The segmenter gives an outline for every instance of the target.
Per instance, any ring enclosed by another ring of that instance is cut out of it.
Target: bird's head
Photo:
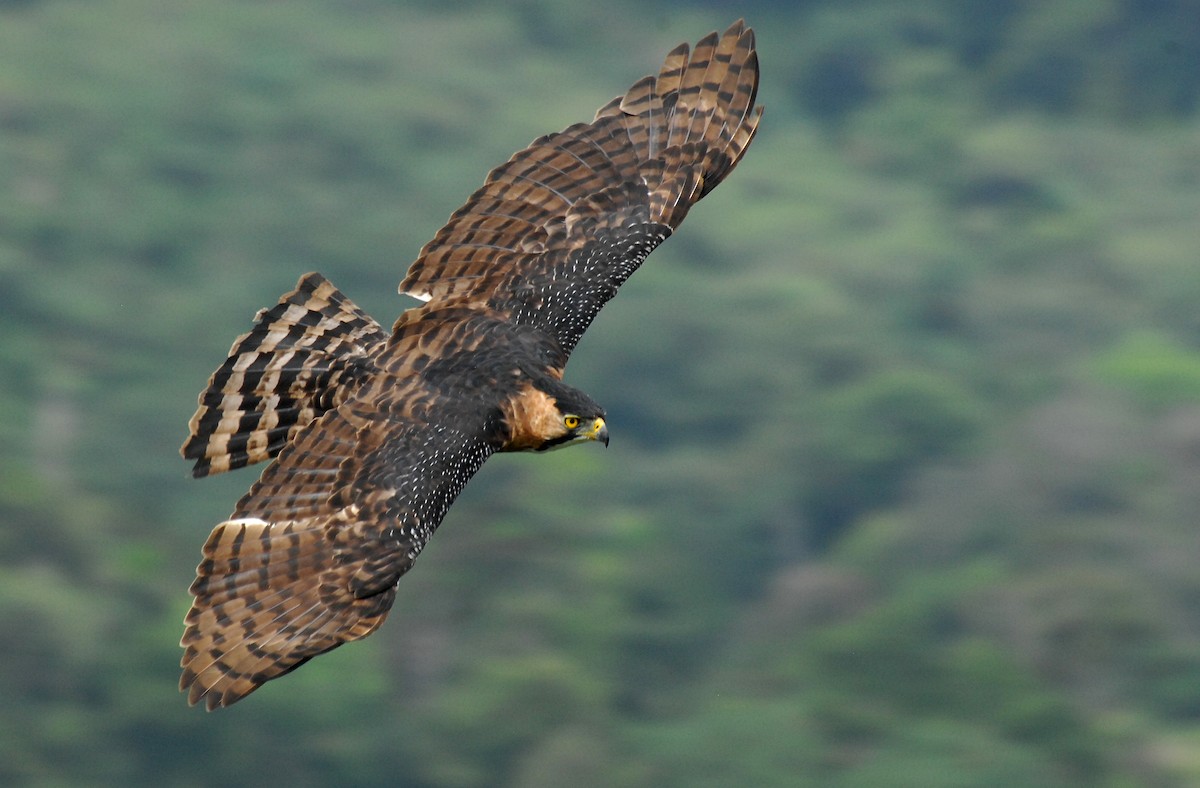
[[[609,439],[604,410],[588,396],[577,390],[562,386],[551,394],[555,414],[553,418],[547,421],[541,444],[535,447],[536,452],[547,451],[583,442],[599,441],[607,447]]]
[[[502,451],[530,451],[543,452],[583,442],[598,441],[607,446],[609,437],[603,408],[585,394],[568,386],[557,379],[545,378],[525,388],[501,407],[509,436]]]
[[[596,415],[590,416],[581,416],[571,412],[563,412],[559,423],[561,428],[556,430],[533,450],[540,452],[548,451],[583,442],[598,441],[607,446],[609,442],[609,436],[606,424],[603,416]]]

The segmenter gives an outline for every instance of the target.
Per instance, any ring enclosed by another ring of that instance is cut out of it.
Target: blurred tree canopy
[[[1200,221],[1200,15],[1188,0],[742,2],[735,13],[716,2],[345,2],[0,1],[0,696],[0,781],[10,784],[582,786],[1174,786],[1200,783]],[[393,291],[414,253],[493,167],[532,138],[582,119],[646,72],[675,44],[727,25],[739,13],[758,30],[766,120],[750,155],[600,315],[567,373],[610,410],[612,449],[493,459],[467,490],[400,591],[392,621],[370,640],[335,651],[220,715],[191,710],[176,690],[180,622],[200,544],[253,479],[253,471],[193,483],[176,453],[198,392],[234,337],[306,271],[319,269],[383,323],[408,305]]]

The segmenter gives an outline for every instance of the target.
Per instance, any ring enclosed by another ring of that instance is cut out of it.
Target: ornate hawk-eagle
[[[609,442],[604,410],[588,395],[562,382],[567,358],[599,310],[651,252],[680,225],[692,205],[714,189],[738,163],[755,133],[762,109],[754,110],[759,71],[753,32],[740,21],[724,32],[671,50],[657,76],[647,76],[598,111],[594,120],[536,140],[496,170],[423,249],[399,289],[427,303],[404,312],[389,333],[317,273],[307,275],[273,307],[260,312],[251,331],[238,339],[200,397],[182,453],[198,478],[274,458],[228,519],[216,526],[203,549],[183,638],[181,691],[211,709],[232,704],[268,681],[341,644],[367,636],[383,623],[394,601],[398,580],[413,563],[460,490],[493,452],[542,451],[588,441]]]

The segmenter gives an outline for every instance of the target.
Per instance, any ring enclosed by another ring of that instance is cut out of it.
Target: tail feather
[[[191,589],[195,600],[186,617],[180,687],[193,705],[202,701],[209,710],[234,703],[269,680],[291,672],[315,656],[371,633],[383,623],[395,597],[394,584],[380,593],[360,599],[353,594],[327,527],[314,521],[269,524],[258,519],[229,520],[217,526],[204,547],[204,556]]]
[[[274,457],[300,430],[318,416],[345,400],[374,369],[371,359],[375,348],[386,340],[388,334],[321,275],[314,273],[302,277],[293,291],[283,296],[274,307],[259,312],[252,330],[235,341],[225,362],[214,372],[189,423],[190,434],[180,450],[185,459],[194,460],[193,476],[200,477],[241,467]]]

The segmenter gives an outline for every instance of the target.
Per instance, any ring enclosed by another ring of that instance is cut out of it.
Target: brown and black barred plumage
[[[260,312],[251,331],[238,340],[202,395],[182,451],[199,477],[275,458],[205,545],[185,623],[181,689],[210,709],[227,705],[319,654],[369,634],[383,622],[393,602],[398,578],[409,568],[467,481],[493,452],[550,449],[578,442],[609,439],[602,410],[589,396],[561,382],[568,356],[594,317],[645,258],[736,165],[755,134],[761,111],[754,108],[759,70],[752,31],[739,21],[724,32],[672,50],[658,75],[646,77],[599,110],[594,120],[536,140],[490,174],[486,181],[423,249],[399,289],[428,303],[403,313],[389,334],[318,274],[309,274],[273,308]]]

